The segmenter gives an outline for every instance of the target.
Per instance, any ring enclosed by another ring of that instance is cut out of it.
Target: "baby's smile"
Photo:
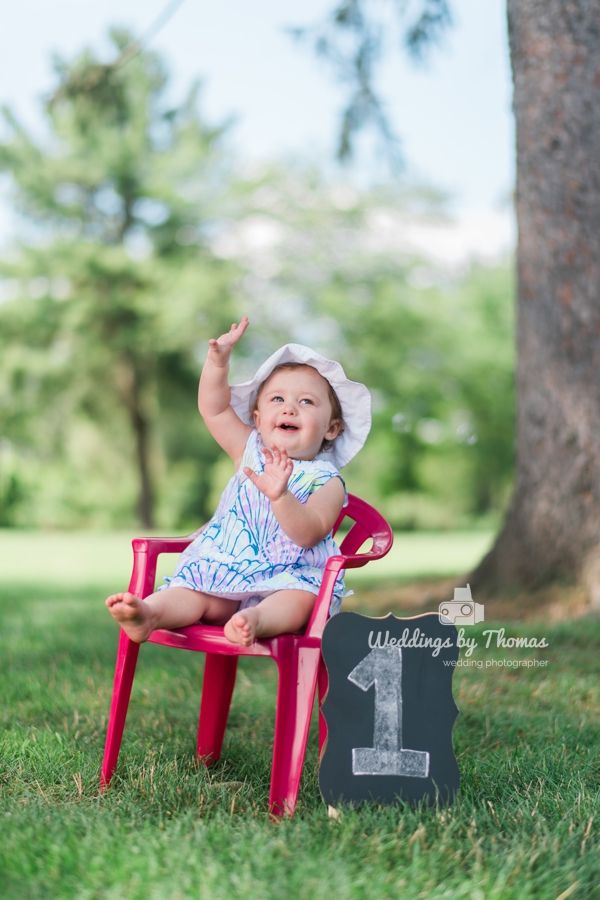
[[[279,429],[286,430],[286,431],[291,430],[298,430],[298,427],[290,423],[283,423],[278,426]]]

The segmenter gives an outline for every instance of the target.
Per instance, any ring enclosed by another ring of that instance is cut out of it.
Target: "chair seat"
[[[175,648],[208,653],[219,653],[236,656],[250,656],[276,658],[281,652],[285,652],[294,643],[307,647],[321,648],[321,638],[307,636],[300,633],[290,633],[263,640],[257,640],[249,647],[231,643],[225,636],[223,627],[199,624],[175,630],[157,629],[148,637],[148,642]]]

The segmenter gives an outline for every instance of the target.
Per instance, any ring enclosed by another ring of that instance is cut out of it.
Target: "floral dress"
[[[261,475],[266,461],[260,450],[262,442],[258,431],[254,430],[249,435],[240,467],[227,484],[214,516],[181,556],[174,577],[165,579],[170,586],[184,587],[241,601],[241,608],[255,604],[273,592],[285,589],[299,589],[318,594],[327,560],[340,552],[330,533],[314,547],[307,549],[299,547],[284,532],[272,511],[270,501],[243,473],[245,466]],[[304,505],[312,493],[332,478],[342,476],[330,462],[318,460],[295,460],[287,488]],[[338,612],[344,595],[343,572],[336,581],[330,609],[331,614]],[[348,500],[344,484],[345,506]]]

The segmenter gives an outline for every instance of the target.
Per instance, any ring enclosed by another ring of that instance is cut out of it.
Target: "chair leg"
[[[328,689],[328,676],[327,669],[322,656],[319,661],[318,678],[318,705],[319,711],[318,715],[319,727],[319,758],[321,758],[324,746],[327,736],[327,726],[325,718],[321,710],[322,704]]]
[[[223,741],[235,682],[239,656],[206,653],[198,732],[197,755],[204,758],[207,765],[214,762],[220,758]]]
[[[285,652],[277,656],[279,676],[269,811],[276,816],[293,815],[298,794],[316,688],[320,652],[319,648],[285,648]]]
[[[101,776],[101,791],[108,787],[117,764],[138,656],[140,645],[131,641],[123,630],[121,630],[119,642],[112,696]]]

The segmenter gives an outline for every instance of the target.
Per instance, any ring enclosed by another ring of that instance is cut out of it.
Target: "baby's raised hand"
[[[235,344],[241,338],[249,323],[248,318],[244,316],[238,325],[235,323],[232,324],[229,332],[222,335],[217,339],[210,339],[208,357],[216,366],[225,366],[228,364],[232,349]]]
[[[259,476],[250,468],[244,467],[245,474],[269,500],[274,501],[283,496],[287,491],[287,485],[293,470],[293,461],[289,458],[285,449],[280,450],[274,446],[270,450],[266,448],[260,448],[265,457],[265,464],[263,473]]]

